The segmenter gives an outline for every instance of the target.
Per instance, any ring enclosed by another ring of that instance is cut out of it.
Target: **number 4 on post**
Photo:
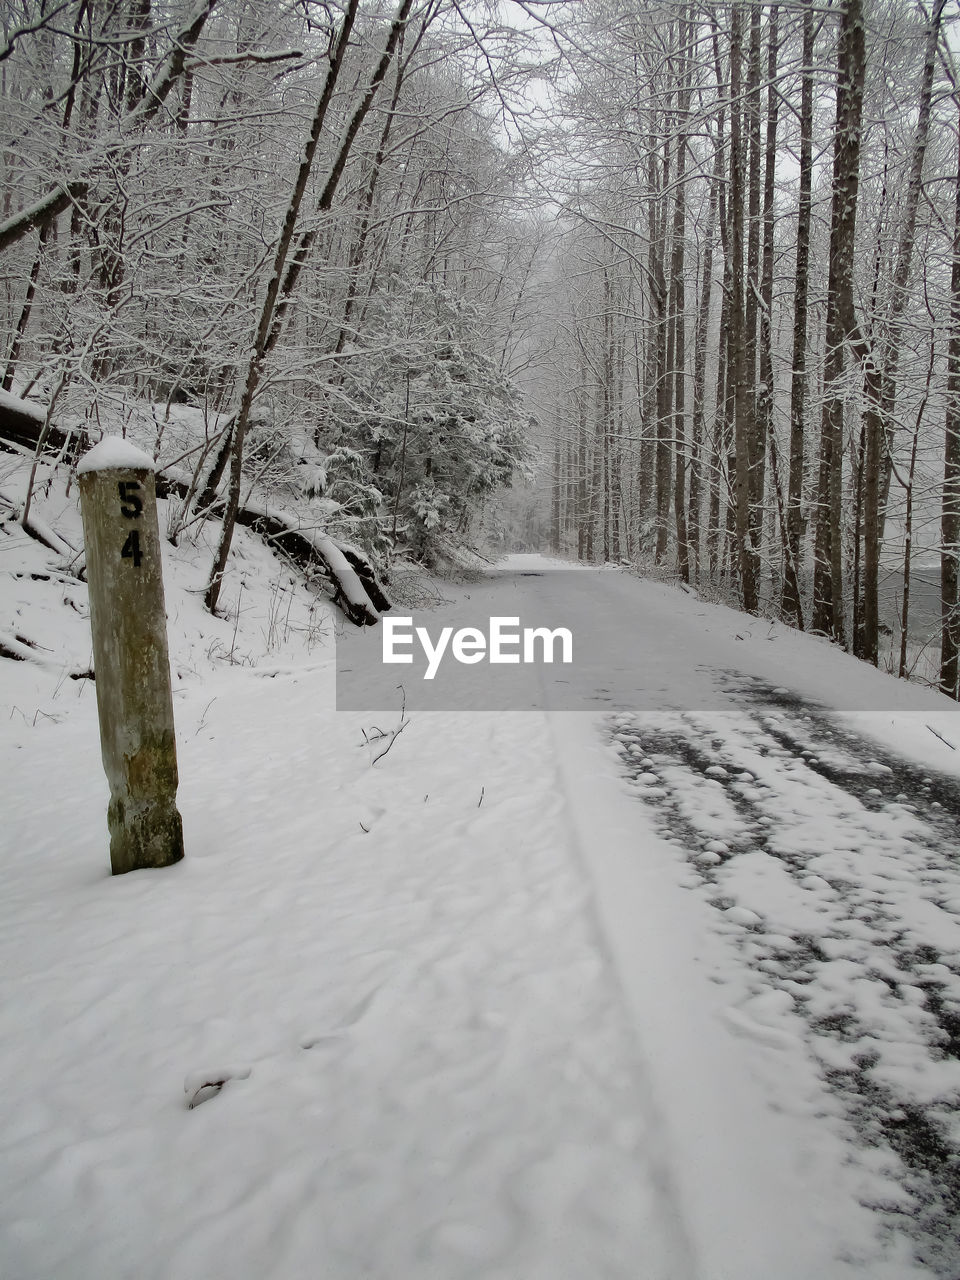
[[[121,550],[121,558],[128,559],[132,559],[135,568],[139,568],[142,560],[139,538],[139,531],[133,528],[128,535]]]

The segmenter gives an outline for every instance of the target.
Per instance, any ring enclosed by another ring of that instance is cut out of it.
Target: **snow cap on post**
[[[106,470],[145,470],[155,473],[156,465],[151,457],[131,442],[123,438],[107,436],[85,454],[77,466],[77,475]]]
[[[107,437],[87,453],[77,466],[85,544],[102,758],[111,793],[107,813],[113,874],[137,869],[170,865],[183,857],[182,828],[176,801],[178,778],[156,502],[155,465],[148,455],[126,440]]]

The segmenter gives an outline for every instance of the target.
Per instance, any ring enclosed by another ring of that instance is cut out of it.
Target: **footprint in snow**
[[[184,1090],[187,1109],[193,1109],[217,1095],[229,1081],[247,1079],[251,1073],[251,1068],[247,1066],[234,1066],[232,1067],[221,1067],[190,1073],[184,1079]]]

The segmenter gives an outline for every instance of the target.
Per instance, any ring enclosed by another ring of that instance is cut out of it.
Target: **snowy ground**
[[[0,660],[0,774],[4,884],[0,914],[0,1273],[15,1280],[98,1278],[334,1280],[792,1280],[957,1275],[960,956],[957,783],[960,740],[956,716],[939,698],[871,674],[820,642],[751,621],[668,588],[610,573],[609,600],[634,653],[656,654],[657,705],[599,706],[596,714],[416,712],[385,758],[372,765],[363,713],[333,711],[333,619],[245,534],[225,593],[235,616],[211,620],[198,603],[210,549],[193,544],[168,553],[167,581],[187,858],[172,869],[110,878],[93,687],[78,675],[90,664],[84,587],[8,522],[0,531],[0,633],[34,650],[43,663]],[[52,494],[42,516],[76,542],[73,500]],[[729,711],[692,705],[691,678],[729,699]],[[870,705],[883,710],[839,717],[828,708]]]

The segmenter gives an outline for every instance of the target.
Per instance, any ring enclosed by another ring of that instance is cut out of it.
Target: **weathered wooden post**
[[[155,467],[149,456],[124,439],[105,438],[82,458],[78,470],[86,559],[102,757],[110,789],[108,817],[112,873],[170,865],[183,857],[182,824],[175,802],[178,778],[156,502]]]

